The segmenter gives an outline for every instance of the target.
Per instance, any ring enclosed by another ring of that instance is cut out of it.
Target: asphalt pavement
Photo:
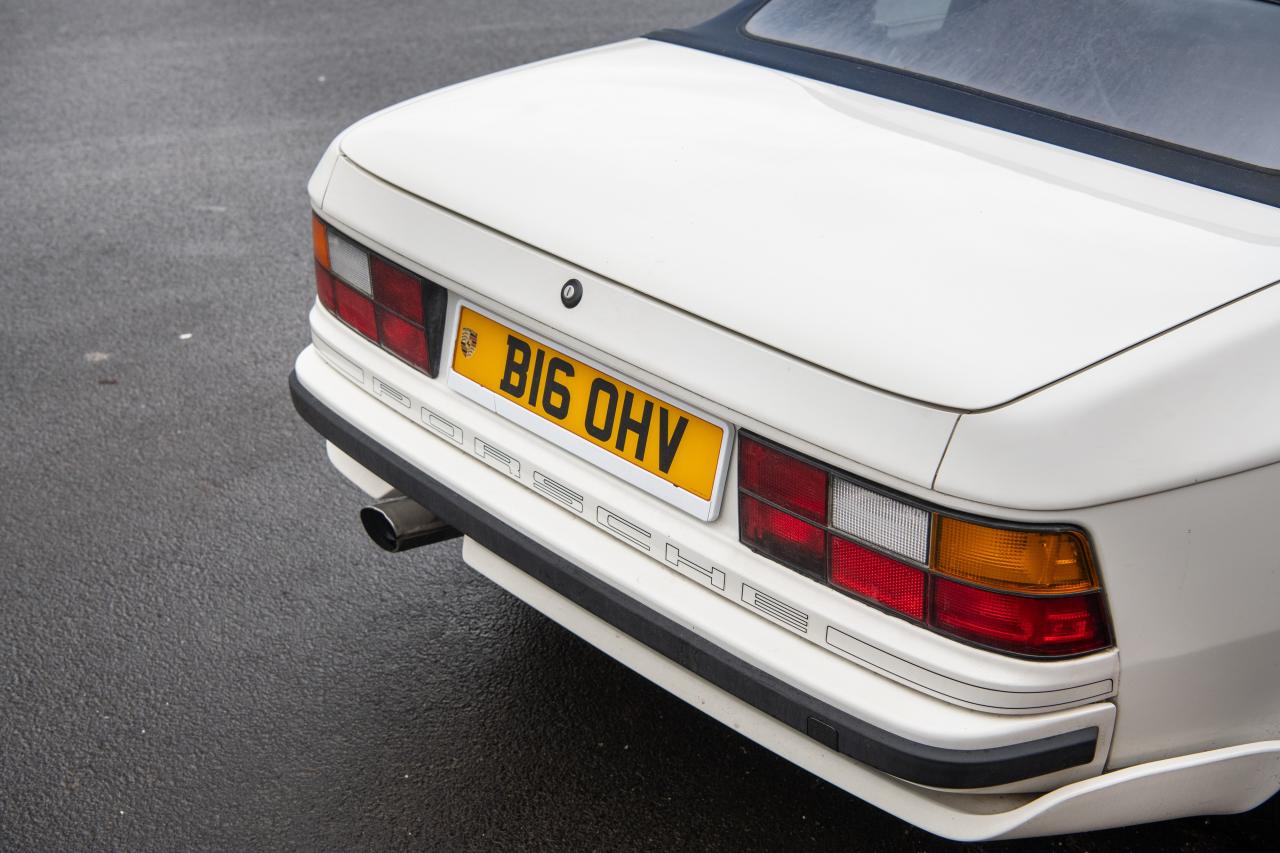
[[[293,357],[307,342],[305,318],[312,292],[306,179],[330,138],[364,113],[433,88],[520,63],[706,18],[729,0],[376,0],[0,0],[0,495],[0,850],[940,850],[951,846],[866,805],[764,751],[607,658],[464,567],[457,541],[396,556],[374,550],[355,522],[361,497],[324,463],[322,441],[293,414],[285,385]],[[1184,821],[990,849],[1123,851],[1274,849],[1280,816],[1276,799],[1249,815]]]

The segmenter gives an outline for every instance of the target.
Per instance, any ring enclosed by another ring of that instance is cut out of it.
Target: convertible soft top
[[[650,37],[829,82],[991,126],[1272,205],[1280,205],[1280,7],[1269,0],[1154,0],[1047,3],[1036,0],[747,0],[712,20],[687,30],[662,30]]]

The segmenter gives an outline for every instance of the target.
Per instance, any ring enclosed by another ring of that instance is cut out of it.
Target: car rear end
[[[1276,751],[1258,736],[1257,720],[1225,723],[1253,736],[1186,730],[1215,716],[1222,702],[1194,700],[1164,728],[1155,709],[1184,699],[1169,687],[1217,660],[1232,642],[1251,659],[1275,639],[1250,613],[1234,639],[1168,624],[1167,616],[1186,613],[1186,594],[1156,577],[1186,549],[1170,531],[1218,496],[1208,489],[1064,510],[1018,507],[935,489],[962,412],[867,385],[746,335],[416,194],[360,164],[335,142],[310,183],[318,299],[310,314],[311,343],[298,358],[291,382],[296,407],[327,440],[334,465],[375,499],[405,495],[465,535],[463,557],[471,566],[620,661],[754,740],[858,796],[943,836],[977,839],[1067,831],[1250,807],[1278,785]],[[1127,695],[1123,660],[1130,636],[1144,684]],[[1276,475],[1255,472],[1252,489],[1266,490]],[[1199,589],[1204,576],[1182,571],[1179,583]],[[617,252],[638,250],[620,236]],[[1126,695],[1138,713],[1125,718]]]

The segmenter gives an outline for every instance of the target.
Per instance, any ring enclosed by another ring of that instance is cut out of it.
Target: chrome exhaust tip
[[[390,552],[398,552],[462,536],[461,532],[445,523],[431,512],[408,497],[402,496],[381,501],[360,510],[360,520],[367,534],[381,548]]]

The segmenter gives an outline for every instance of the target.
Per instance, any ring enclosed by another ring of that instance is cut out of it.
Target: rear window
[[[1280,6],[1272,0],[771,0],[748,21],[748,35],[909,72],[1161,141],[1272,170],[1280,168]]]

